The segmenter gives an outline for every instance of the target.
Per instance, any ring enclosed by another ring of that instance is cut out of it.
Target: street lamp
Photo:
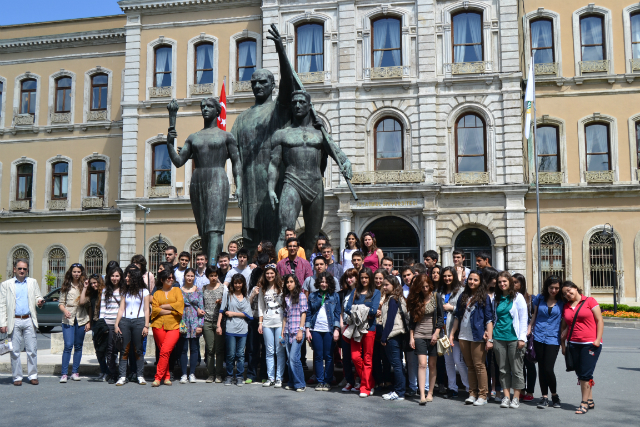
[[[606,222],[602,229],[601,235],[603,239],[614,238],[614,230],[612,225]],[[615,315],[617,312],[617,288],[618,276],[617,273],[613,281],[612,287],[613,289],[613,309]],[[608,226],[609,230],[606,230]]]
[[[145,259],[146,260],[147,259],[146,238],[146,222],[147,216],[151,211],[151,209],[144,206],[138,203],[137,208],[143,210],[144,214],[144,224],[143,251]]]

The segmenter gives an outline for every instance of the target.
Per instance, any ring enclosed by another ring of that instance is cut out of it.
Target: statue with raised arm
[[[204,120],[204,128],[188,137],[179,153],[174,149],[174,140],[178,137],[175,126],[179,106],[175,99],[168,105],[170,124],[167,140],[167,147],[171,161],[177,167],[181,167],[191,158],[195,164],[190,185],[190,199],[199,234],[201,238],[203,250],[208,256],[209,265],[216,265],[217,255],[222,251],[230,188],[225,166],[226,160],[231,159],[232,168],[237,187],[236,194],[239,203],[242,203],[242,174],[236,138],[230,133],[217,128],[217,118],[221,111],[221,105],[215,97],[201,100],[201,109]]]
[[[323,172],[326,165],[326,156],[330,156],[341,168],[346,178],[351,179],[351,165],[346,156],[332,140],[325,137],[320,126],[313,118],[311,112],[312,107],[309,93],[302,91],[295,91],[292,95],[292,104],[293,114],[291,126],[277,131],[273,136],[269,170],[269,196],[272,210],[276,211],[276,206],[279,202],[279,214],[280,230],[277,248],[284,246],[285,229],[295,227],[296,221],[302,209],[305,226],[305,250],[310,253],[321,229],[324,213],[324,199]],[[284,169],[284,183],[279,201],[275,189],[279,173],[279,166],[282,162]]]
[[[281,75],[279,94],[275,100],[272,99],[272,92],[275,87],[275,78],[269,70],[259,69],[252,74],[251,80],[252,90],[255,97],[255,105],[240,114],[235,121],[231,131],[238,143],[239,156],[242,166],[242,177],[243,199],[241,205],[243,232],[243,245],[249,250],[255,249],[261,240],[276,241],[280,230],[277,213],[271,209],[268,188],[268,172],[272,145],[270,140],[276,130],[283,128],[291,118],[291,94],[293,90],[293,82],[292,71],[287,59],[281,36],[273,24],[267,38],[274,41],[280,64]],[[274,183],[274,191],[278,192],[282,184]]]

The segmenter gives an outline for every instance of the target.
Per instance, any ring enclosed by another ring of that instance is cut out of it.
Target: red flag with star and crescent
[[[220,95],[219,100],[221,107],[221,112],[217,119],[217,125],[221,130],[226,131],[226,119],[227,115],[226,102],[226,98],[225,83],[223,80],[223,83]]]

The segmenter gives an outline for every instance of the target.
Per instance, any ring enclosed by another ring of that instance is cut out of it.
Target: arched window
[[[616,245],[615,239],[611,236],[606,236],[599,232],[597,232],[591,236],[589,243],[589,255],[590,267],[591,291],[606,290],[611,289],[617,280]]]
[[[553,28],[553,22],[549,19],[538,19],[530,23],[531,30],[530,34],[531,40],[531,55],[534,59],[534,64],[543,63],[554,63]]]
[[[108,76],[105,74],[98,74],[91,77],[91,111],[101,111],[107,109],[108,89]]]
[[[638,169],[640,169],[640,121],[639,121],[635,123],[636,137],[636,148],[635,159],[634,159],[637,164]]]
[[[190,249],[191,262],[190,265],[192,266],[196,266],[196,255],[201,252],[202,252],[202,243],[201,239],[197,239],[191,244]]]
[[[560,234],[553,232],[548,232],[542,235],[540,248],[541,252],[542,276],[543,281],[548,277],[552,275],[558,276],[561,280],[565,281],[565,244],[564,240]]]
[[[149,252],[148,269],[152,274],[156,275],[160,263],[164,262],[165,258],[164,252],[169,245],[165,242],[155,241],[149,247]]]
[[[54,164],[52,168],[52,190],[51,199],[67,199],[68,187],[68,162],[60,162]]]
[[[469,172],[486,172],[486,133],[484,121],[477,114],[466,114],[458,119],[456,126],[456,134],[455,138],[456,142],[456,167],[458,173]]]
[[[586,161],[587,171],[606,171],[611,170],[610,141],[609,138],[609,125],[605,123],[593,123],[585,126],[586,152]]]
[[[156,48],[154,53],[155,55],[155,63],[154,68],[155,72],[154,87],[168,87],[172,86],[172,46],[161,45]]]
[[[33,165],[29,163],[24,163],[17,166],[17,185],[16,200],[32,200],[33,176]]]
[[[580,27],[581,55],[582,61],[595,61],[604,60],[607,54],[605,50],[604,27],[604,18],[600,15],[587,15],[580,18]]]
[[[375,164],[376,170],[402,170],[404,165],[403,160],[403,132],[402,125],[395,118],[383,118],[377,123],[375,133],[375,152],[376,159]]]
[[[48,261],[48,268],[47,275],[51,275],[56,279],[52,287],[51,285],[49,290],[61,286],[63,282],[66,270],[66,255],[65,251],[61,248],[54,248],[49,251],[47,259]]]
[[[105,178],[106,162],[101,160],[97,160],[88,163],[88,187],[87,185],[88,192],[87,197],[104,197],[105,191]]]
[[[630,23],[631,27],[632,59],[640,59],[640,12],[636,12],[630,16]]]
[[[26,248],[20,247],[13,251],[12,258],[12,263],[10,267],[8,268],[12,268],[13,264],[15,264],[15,261],[19,259],[25,259],[29,261],[31,261],[29,252]]]
[[[372,22],[372,68],[402,66],[401,26],[401,19],[394,18],[381,18]]]
[[[84,254],[84,264],[86,271],[87,276],[94,274],[102,275],[104,266],[104,255],[102,249],[96,246],[92,246],[87,249]]]
[[[559,131],[558,127],[545,125],[537,127],[538,160],[539,172],[560,172]]]
[[[296,71],[302,73],[324,71],[324,28],[322,24],[303,24],[296,28]]]
[[[483,61],[483,46],[482,23],[482,14],[477,12],[463,12],[454,15],[452,20],[453,54],[453,63],[474,62],[478,62]]]
[[[2,117],[3,112],[2,110],[3,100],[4,82],[0,81],[0,117]]]
[[[152,166],[153,164],[152,186],[171,186],[171,161],[168,154],[166,143],[160,143],[153,146],[153,153]]]
[[[70,112],[71,110],[71,93],[72,81],[71,77],[62,77],[56,80],[56,91],[55,112],[59,113]]]
[[[195,48],[195,68],[194,66],[195,73],[195,84],[212,84],[214,79],[213,72],[213,67],[214,45],[210,42],[204,42],[199,44]]]
[[[251,81],[251,76],[256,69],[256,50],[257,44],[255,39],[245,39],[237,41],[237,81]]]
[[[26,79],[21,82],[21,99],[20,114],[28,114],[35,115],[36,104],[37,88],[37,81],[34,79]]]

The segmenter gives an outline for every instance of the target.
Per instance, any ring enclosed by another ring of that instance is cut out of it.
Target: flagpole
[[[537,232],[537,251],[538,255],[537,259],[538,267],[538,292],[542,292],[542,279],[541,244],[541,231],[540,208],[539,185],[539,165],[538,156],[537,133],[537,112],[536,110],[537,106],[535,92],[535,77],[533,75],[528,77],[532,79],[533,95],[533,126],[534,130],[533,134],[534,140],[535,164],[536,202]],[[532,63],[531,70],[534,75],[535,73],[535,68],[534,57],[532,54],[531,59]]]

